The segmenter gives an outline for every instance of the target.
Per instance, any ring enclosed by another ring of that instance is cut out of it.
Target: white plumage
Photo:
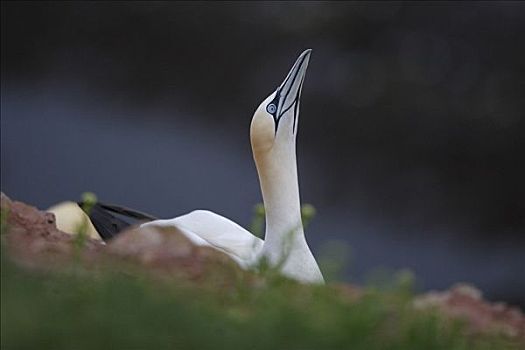
[[[250,131],[250,136],[253,154],[259,177],[266,215],[266,228],[264,241],[227,218],[207,210],[197,210],[175,218],[166,220],[154,220],[141,226],[165,226],[175,227],[197,245],[212,247],[227,254],[243,268],[248,268],[264,257],[271,265],[278,266],[284,275],[305,283],[324,283],[323,278],[317,263],[306,242],[301,217],[296,158],[296,137],[298,124],[300,96],[311,50],[306,50],[299,57],[281,85],[259,105],[253,116]]]
[[[140,226],[144,227],[149,226],[176,227],[189,238],[192,243],[202,246],[209,246],[219,250],[227,254],[244,268],[248,268],[250,264],[256,261],[257,255],[256,253],[261,250],[264,242],[234,222],[222,216],[207,210],[196,210],[186,214],[172,219],[151,221]]]

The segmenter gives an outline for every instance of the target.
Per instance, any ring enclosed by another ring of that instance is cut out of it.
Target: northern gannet
[[[250,128],[250,137],[253,155],[257,170],[265,209],[266,228],[264,241],[229,219],[208,210],[196,210],[176,218],[164,220],[153,220],[141,225],[142,227],[151,226],[175,227],[190,239],[194,244],[212,247],[227,254],[243,268],[249,268],[264,258],[271,266],[277,266],[283,275],[304,283],[324,283],[323,276],[307,243],[302,225],[296,156],[296,138],[298,125],[300,98],[304,80],[312,49],[307,49],[299,56],[281,85],[260,104],[253,116]],[[133,215],[133,211],[112,206],[97,205],[94,209],[99,218],[90,217],[99,231],[109,226],[104,221],[105,210]],[[63,222],[69,221],[61,218],[62,214],[61,210],[50,210],[56,214],[58,227]],[[113,227],[119,228],[118,219],[114,218]],[[152,219],[142,216],[139,212],[138,219]],[[104,236],[112,236],[107,234],[100,232]]]

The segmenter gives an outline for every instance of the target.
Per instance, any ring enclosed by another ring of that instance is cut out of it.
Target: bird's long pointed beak
[[[283,82],[278,88],[279,100],[279,104],[277,109],[278,113],[278,118],[291,108],[298,109],[302,87],[312,49],[307,49],[299,56]]]

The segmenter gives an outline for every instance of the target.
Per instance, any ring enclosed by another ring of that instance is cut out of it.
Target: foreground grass
[[[42,274],[28,271],[14,265],[2,255],[1,284],[1,348],[5,350],[16,349],[235,349],[368,349],[513,349],[511,345],[496,337],[464,337],[460,324],[446,324],[435,315],[415,312],[409,307],[410,297],[406,292],[369,292],[357,301],[351,302],[342,298],[331,288],[303,286],[274,277],[257,287],[248,288],[242,283],[230,288],[214,289],[213,284],[195,285],[173,280],[160,282],[140,273],[132,274],[111,270],[94,272],[78,267],[67,272]]]

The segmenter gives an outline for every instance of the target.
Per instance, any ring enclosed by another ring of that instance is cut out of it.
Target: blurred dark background
[[[481,288],[489,299],[506,301],[525,306],[525,140],[525,6],[521,3],[406,3],[276,2],[242,3],[13,2],[1,2],[1,189],[11,197],[45,208],[64,199],[77,199],[83,191],[94,191],[101,200],[127,205],[162,217],[173,217],[197,208],[212,209],[248,227],[253,205],[261,200],[249,142],[249,125],[254,108],[281,82],[300,51],[314,49],[303,91],[298,149],[302,201],[316,205],[318,215],[307,231],[307,238],[317,256],[328,241],[345,241],[351,248],[351,260],[344,276],[351,281],[363,281],[368,272],[384,266],[393,269],[408,268],[415,272],[420,289],[445,288],[458,281],[469,281]]]

